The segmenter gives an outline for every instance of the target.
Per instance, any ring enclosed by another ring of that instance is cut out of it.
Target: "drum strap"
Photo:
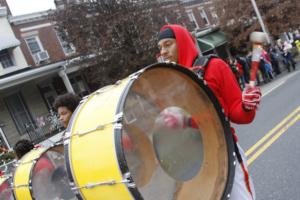
[[[242,168],[243,174],[244,172],[245,184],[247,189],[250,194],[251,194],[251,195],[253,199],[253,194],[251,190],[250,183],[250,179],[249,174],[246,168],[243,160],[237,145],[236,141],[233,141],[234,143],[235,152],[239,163]]]
[[[205,74],[205,71],[207,68],[211,59],[214,58],[220,58],[216,55],[212,54],[211,55],[203,56],[198,56],[195,60],[193,64],[193,66],[192,71],[201,79],[203,79]]]

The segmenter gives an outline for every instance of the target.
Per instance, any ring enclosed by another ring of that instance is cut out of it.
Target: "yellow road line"
[[[296,108],[298,109],[296,109],[285,118],[277,125],[272,129],[262,138],[248,150],[245,153],[246,156],[248,156],[252,153],[263,143],[271,136],[280,128],[298,112],[300,111],[300,106],[298,107]]]
[[[264,145],[251,157],[249,158],[247,162],[249,166],[255,159],[256,159],[270,146],[281,136],[284,132],[294,124],[300,119],[300,114],[299,114],[294,118],[287,124],[275,135]]]

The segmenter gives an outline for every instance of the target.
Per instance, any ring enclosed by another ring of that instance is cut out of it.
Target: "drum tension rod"
[[[114,124],[117,124],[121,122],[123,118],[123,113],[121,113],[123,112],[119,113],[115,116],[115,120],[114,121],[103,124],[98,125],[97,127],[86,131],[81,132],[79,131],[74,134],[75,135],[82,136],[93,132],[99,130],[103,130],[106,126]]]
[[[135,188],[136,187],[135,183],[132,183],[128,178],[130,177],[130,173],[128,172],[129,173],[125,173],[124,176],[123,180],[119,181],[112,180],[110,181],[94,183],[89,183],[83,186],[77,187],[73,187],[70,189],[74,191],[76,190],[85,189],[89,189],[100,186],[112,186],[118,184],[126,184],[127,186],[131,188]]]
[[[17,185],[11,188],[18,188],[25,187],[29,187],[29,185],[27,184],[20,184],[22,185]]]
[[[33,163],[38,162],[36,161],[40,158],[34,158],[34,159],[26,161],[27,162],[19,162],[15,163],[15,167],[19,166],[20,165],[24,165],[29,163]]]

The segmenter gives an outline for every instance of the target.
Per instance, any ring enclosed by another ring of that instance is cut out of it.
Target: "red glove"
[[[166,109],[161,113],[162,117],[162,118],[166,126],[170,128],[185,128],[187,124],[186,123],[187,120],[186,119],[185,115],[182,114],[178,112],[173,112],[167,109]]]
[[[256,87],[251,87],[248,85],[247,84],[242,94],[242,100],[243,106],[246,111],[251,111],[257,109],[260,103],[261,97],[261,92],[260,88]]]

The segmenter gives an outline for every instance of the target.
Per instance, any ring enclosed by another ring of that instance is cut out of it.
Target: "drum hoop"
[[[67,176],[69,180],[69,183],[74,184],[76,185],[73,177],[75,177],[71,166],[70,153],[71,153],[70,148],[70,144],[71,136],[68,134],[71,134],[74,122],[78,113],[80,112],[84,104],[87,102],[88,98],[87,97],[82,100],[81,100],[79,104],[73,113],[71,117],[68,125],[65,131],[65,136],[63,139],[64,152],[66,167]],[[73,191],[76,196],[78,200],[83,200],[83,195],[80,190]]]
[[[234,140],[232,135],[228,118],[226,117],[222,108],[219,103],[217,97],[213,93],[211,89],[207,86],[206,82],[198,78],[196,74],[185,67],[174,63],[154,63],[131,75],[131,78],[128,83],[124,89],[117,105],[116,115],[123,112],[123,108],[125,104],[126,97],[130,89],[135,81],[138,80],[140,75],[145,71],[151,70],[157,68],[166,68],[173,69],[179,71],[188,76],[205,91],[210,100],[213,104],[218,116],[221,120],[224,131],[224,137],[226,141],[227,146],[228,158],[228,163],[227,180],[222,196],[221,200],[227,200],[230,195],[232,189],[235,172],[234,144]],[[116,144],[116,151],[117,159],[119,163],[119,168],[122,174],[123,175],[129,172],[129,168],[127,164],[124,152],[122,148],[121,142],[122,133],[122,129],[114,129],[114,133]],[[138,189],[130,187],[129,189],[135,199],[139,200],[143,199]],[[131,175],[129,179],[132,183],[133,181]]]
[[[71,166],[71,162],[70,157],[71,159],[70,152],[71,154],[70,147],[71,149],[70,142],[65,140],[70,140],[70,138],[64,138],[64,152],[66,167],[67,174],[69,181],[69,183],[76,184],[77,183],[74,178],[75,177],[74,174],[73,170]],[[83,106],[87,101],[88,100],[85,100],[80,102],[79,107],[78,105],[74,112],[75,113],[73,113],[66,131],[67,132],[71,133],[75,118],[77,115],[81,110]],[[78,200],[84,200],[83,197],[83,195],[80,190],[76,190],[76,191],[73,190]]]
[[[122,144],[122,129],[116,129],[115,127],[114,131],[114,135],[116,152],[117,160],[119,165],[119,169],[123,176],[127,173],[129,172],[129,168],[127,164],[124,152],[121,144]],[[119,102],[117,103],[116,114],[117,115],[123,112],[123,108],[125,103],[126,97],[130,89],[137,78],[138,77],[133,75],[137,74],[140,75],[140,71],[139,71],[130,76],[132,77],[127,84],[122,93],[120,96]],[[128,189],[136,200],[143,200],[143,198],[141,194],[136,187],[127,187]],[[135,182],[130,174],[130,178],[129,176],[128,179],[131,182]],[[148,67],[145,67],[147,68],[141,70],[143,70],[148,69]]]

